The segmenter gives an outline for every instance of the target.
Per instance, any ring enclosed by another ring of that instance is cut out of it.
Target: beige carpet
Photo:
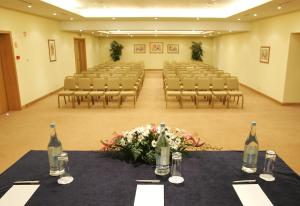
[[[109,108],[103,109],[101,103],[89,109],[86,104],[74,109],[69,105],[60,109],[57,108],[57,96],[53,95],[19,112],[11,112],[9,116],[1,115],[0,120],[0,171],[2,172],[28,151],[32,149],[46,149],[49,139],[49,123],[54,120],[57,124],[57,131],[65,150],[98,150],[100,146],[100,139],[109,138],[113,132],[125,130],[149,123],[158,123],[163,122],[172,127],[179,127],[191,132],[197,132],[202,139],[213,146],[221,146],[226,150],[241,150],[250,128],[250,121],[257,120],[257,135],[261,150],[273,149],[300,175],[300,106],[282,106],[245,88],[241,88],[245,95],[245,109],[233,108],[227,109],[219,105],[212,109],[203,104],[200,109],[195,109],[190,102],[184,102],[184,108],[180,109],[177,102],[171,102],[170,107],[166,110],[163,92],[161,71],[147,71],[143,88],[135,109],[130,102],[126,102],[121,109],[112,104]]]

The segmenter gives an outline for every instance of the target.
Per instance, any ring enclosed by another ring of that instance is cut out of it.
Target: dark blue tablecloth
[[[48,174],[48,159],[46,151],[30,151],[0,176],[0,188],[8,185],[17,180],[33,180],[37,179],[41,181],[40,187],[31,198],[26,205],[31,206],[108,206],[133,206],[136,187],[135,179],[156,179],[153,166],[148,165],[133,165],[115,158],[110,153],[85,151],[80,152],[76,151],[69,152],[70,166],[70,170],[74,178],[74,182],[68,185],[57,185],[57,177],[50,177]],[[174,185],[165,180],[161,183],[165,185],[165,206],[220,206],[237,206],[242,205],[232,186],[232,181],[235,180],[257,178],[258,183],[274,205],[296,206],[300,206],[300,178],[279,158],[277,159],[275,172],[276,182],[265,182],[259,179],[257,174],[251,175],[245,174],[241,172],[241,167],[242,153],[234,151],[223,151],[221,152],[190,152],[184,157],[182,165],[182,171],[185,182],[180,185]],[[258,172],[260,174],[264,160],[264,151],[259,154],[259,163]],[[2,196],[6,191],[2,189],[0,196]]]

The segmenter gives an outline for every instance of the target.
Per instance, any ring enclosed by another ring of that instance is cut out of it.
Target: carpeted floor
[[[213,110],[203,103],[199,109],[195,109],[189,101],[184,101],[184,108],[180,109],[177,102],[171,102],[166,110],[162,86],[162,77],[160,71],[147,71],[143,88],[135,109],[131,101],[126,103],[119,109],[116,104],[112,104],[107,108],[103,109],[101,103],[88,109],[86,103],[74,109],[69,105],[57,109],[57,95],[52,95],[21,111],[11,113],[0,117],[0,172],[4,171],[30,149],[46,149],[49,139],[49,123],[54,120],[57,124],[57,132],[65,150],[98,150],[100,146],[100,140],[109,138],[113,132],[127,130],[144,124],[165,122],[169,126],[182,128],[188,131],[198,133],[201,139],[214,146],[221,146],[225,150],[242,150],[246,138],[249,132],[251,120],[257,120],[257,135],[261,150],[273,149],[300,175],[300,106],[282,106],[268,99],[245,88],[241,88],[245,96],[245,102],[244,109],[236,108],[227,109],[218,104]]]

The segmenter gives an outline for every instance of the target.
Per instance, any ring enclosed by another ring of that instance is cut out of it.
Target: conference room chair
[[[120,100],[120,104],[121,106],[123,102],[126,98],[127,97],[133,97],[133,100],[134,106],[135,108],[137,97],[137,91],[138,89],[136,85],[136,80],[132,78],[123,78],[121,83]]]
[[[74,92],[74,96],[77,101],[77,102],[79,106],[81,102],[87,99],[88,107],[90,107],[90,98],[89,93],[91,89],[91,85],[90,78],[85,77],[83,78],[79,78],[78,81],[78,87],[77,91]],[[76,105],[75,103],[74,106]]]
[[[236,96],[237,98],[236,103],[238,106],[240,97],[241,99],[241,108],[243,108],[244,102],[244,97],[243,93],[239,90],[239,83],[238,78],[227,78],[227,95],[228,93],[227,102],[227,107],[231,106],[230,105],[230,103],[232,96],[234,99],[234,103],[235,101]]]
[[[196,100],[197,102],[196,94],[197,96],[196,89],[196,82],[195,78],[183,78],[181,81],[182,85],[181,90],[181,97],[180,97],[182,101],[182,105],[183,107],[183,103],[184,97],[190,97],[194,103],[195,107],[197,104]]]
[[[212,91],[211,93],[209,78],[205,77],[200,77],[202,78],[197,78],[197,84],[196,101],[196,107],[198,108],[200,100],[199,99],[203,100],[208,102],[208,105],[212,105]]]
[[[107,87],[105,93],[106,105],[108,106],[109,101],[112,101],[114,97],[117,97],[118,99],[118,105],[120,108],[120,79],[118,78],[108,78],[107,81]]]
[[[212,107],[214,107],[215,101],[221,101],[224,106],[227,100],[227,93],[224,88],[225,82],[224,78],[213,78],[212,81],[212,93],[213,97],[212,102]]]
[[[93,89],[89,94],[91,98],[92,104],[94,105],[96,100],[97,101],[98,101],[102,99],[104,109],[105,107],[105,94],[106,84],[106,80],[103,78],[94,78],[93,81]]]
[[[179,78],[168,78],[167,80],[166,78],[165,89],[165,93],[166,109],[168,106],[168,98],[170,97],[174,97],[179,101],[180,105],[181,109],[182,108],[181,91],[181,87]]]
[[[58,106],[60,109],[60,97],[63,97],[64,99],[65,104],[67,104],[66,97],[68,97],[69,101],[71,97],[72,108],[73,106],[74,108],[74,92],[76,89],[76,82],[74,77],[66,77],[64,80],[64,87],[62,92],[61,90],[58,94]]]

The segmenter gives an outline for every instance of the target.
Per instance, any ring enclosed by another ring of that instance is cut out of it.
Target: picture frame
[[[150,42],[149,45],[149,49],[150,53],[163,53],[163,42]]]
[[[270,52],[270,46],[261,46],[260,49],[260,62],[263,63],[269,64]]]
[[[48,40],[48,44],[49,56],[50,62],[56,61],[56,50],[55,41],[54,39],[50,39]]]
[[[173,53],[176,54],[174,53],[179,53],[179,44],[168,44],[167,47],[167,53]]]
[[[141,54],[146,53],[146,45],[144,44],[134,44],[134,53]]]

